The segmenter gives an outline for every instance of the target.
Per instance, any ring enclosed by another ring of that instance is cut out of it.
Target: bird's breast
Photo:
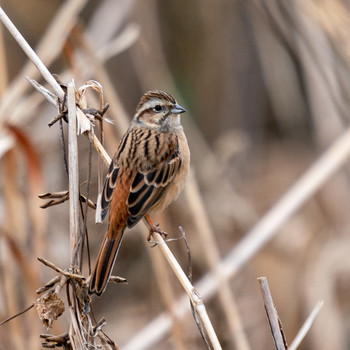
[[[185,134],[182,132],[178,132],[177,134],[179,142],[179,151],[181,155],[182,162],[178,172],[170,184],[165,196],[163,196],[159,202],[152,208],[151,212],[155,212],[163,210],[170,205],[170,203],[174,201],[182,191],[189,173],[190,165],[190,152]]]

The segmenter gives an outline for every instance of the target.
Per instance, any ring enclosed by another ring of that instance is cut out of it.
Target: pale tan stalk
[[[79,165],[78,154],[77,131],[77,115],[76,111],[75,86],[74,81],[71,81],[68,85],[67,96],[68,118],[68,156],[69,178],[69,211],[70,233],[70,242],[71,266],[80,266],[78,259],[77,248],[79,236]]]
[[[307,334],[311,327],[316,317],[320,311],[322,307],[324,302],[322,301],[318,301],[314,308],[307,319],[305,321],[303,325],[298,332],[292,343],[289,345],[288,350],[296,350],[299,346]]]
[[[262,294],[265,309],[273,339],[274,339],[276,350],[287,350],[287,346],[283,332],[281,323],[276,310],[268,284],[266,277],[258,278],[259,283]]]

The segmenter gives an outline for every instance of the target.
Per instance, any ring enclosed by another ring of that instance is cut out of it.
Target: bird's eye
[[[158,112],[162,111],[162,106],[158,104],[158,105],[155,106],[154,109],[157,113]]]

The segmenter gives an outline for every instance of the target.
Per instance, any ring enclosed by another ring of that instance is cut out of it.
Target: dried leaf
[[[47,296],[44,296],[38,299],[35,305],[36,309],[43,324],[46,328],[51,328],[53,321],[57,319],[64,311],[64,303],[60,297],[56,293],[52,293]]]
[[[101,200],[101,193],[99,193],[97,199],[96,207],[95,218],[95,223],[101,223],[103,222],[102,217]]]
[[[78,106],[77,108],[77,133],[78,135],[82,134],[87,131],[91,131],[92,127],[92,125],[90,121],[87,117]]]
[[[41,199],[50,199],[52,198],[57,199],[64,198],[68,196],[69,199],[69,191],[65,190],[67,191],[53,192],[49,192],[41,194],[38,194],[38,197]]]

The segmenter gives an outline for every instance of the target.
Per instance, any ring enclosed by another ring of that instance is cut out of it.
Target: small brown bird
[[[131,228],[145,216],[150,228],[148,240],[153,232],[164,234],[150,219],[148,214],[165,209],[181,192],[189,171],[190,153],[179,115],[185,111],[170,94],[160,91],[148,91],[141,99],[136,109],[136,113],[128,130],[121,141],[110,165],[101,197],[102,220],[106,217],[109,209],[109,223],[90,279],[89,292],[101,295],[105,289],[113,267],[126,227]]]

